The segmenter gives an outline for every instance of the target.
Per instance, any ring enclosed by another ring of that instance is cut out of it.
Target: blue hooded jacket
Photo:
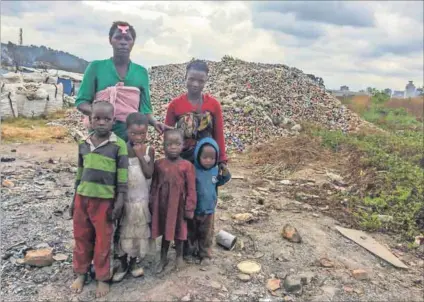
[[[212,146],[217,151],[217,160],[219,157],[219,147],[215,140],[211,138],[203,138],[197,144],[194,153],[194,162],[196,174],[197,207],[196,205],[195,215],[206,215],[213,214],[215,211],[217,200],[217,187],[225,184],[231,179],[231,175],[229,173],[225,176],[219,175],[219,171],[218,164],[207,170],[202,167],[199,161],[199,153],[202,147],[207,144]]]

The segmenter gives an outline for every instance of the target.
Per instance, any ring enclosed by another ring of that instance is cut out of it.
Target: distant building
[[[349,87],[344,85],[345,86],[341,86],[339,90],[328,90],[329,93],[336,97],[349,97],[361,95],[365,95],[366,93],[363,91],[356,92],[352,91],[349,90]]]
[[[416,88],[414,84],[413,85],[413,81],[408,81],[410,82],[406,85],[405,90],[405,97],[407,98],[411,97],[415,97],[416,95]]]

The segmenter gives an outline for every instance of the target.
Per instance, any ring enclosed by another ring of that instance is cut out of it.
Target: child
[[[70,213],[73,218],[73,224],[75,244],[73,255],[73,263],[74,271],[78,276],[70,288],[76,293],[80,293],[83,288],[87,272],[93,259],[97,282],[96,297],[105,296],[109,291],[109,281],[111,277],[113,268],[113,246],[114,222],[120,218],[127,190],[128,164],[128,157],[126,143],[111,132],[114,120],[113,116],[114,108],[109,102],[98,102],[93,104],[91,119],[93,133],[86,139],[79,142],[78,163],[78,169],[75,186],[76,192],[70,208]]]
[[[148,116],[135,112],[128,115],[126,122],[129,141],[127,146],[129,159],[128,174],[128,199],[124,206],[124,211],[120,226],[119,232],[120,237],[117,250],[121,261],[121,272],[117,272],[113,277],[113,282],[118,282],[122,280],[129,269],[133,277],[143,276],[144,272],[142,268],[137,266],[137,257],[143,258],[155,248],[154,241],[150,240],[151,234],[149,225],[151,221],[151,215],[149,209],[149,198],[151,179],[153,174],[154,164],[155,150],[146,144],[146,140],[148,129]],[[129,264],[127,259],[129,255]]]
[[[194,156],[196,176],[197,204],[194,219],[189,224],[189,233],[188,238],[189,242],[189,246],[197,247],[197,251],[193,251],[193,255],[197,255],[200,259],[202,265],[208,265],[211,258],[211,248],[214,229],[214,215],[217,202],[217,187],[225,184],[231,179],[231,175],[227,168],[223,169],[220,176],[218,167],[219,149],[218,144],[211,138],[204,138],[198,142],[194,152]]]
[[[187,219],[193,218],[196,201],[195,173],[193,165],[189,162],[180,158],[183,145],[183,140],[182,133],[177,130],[167,130],[164,136],[164,149],[166,158],[159,160],[155,162],[151,191],[150,206],[152,217],[152,238],[156,238],[162,236],[161,256],[159,264],[157,268],[157,273],[161,273],[167,264],[167,257],[170,241],[175,241],[176,251],[176,268],[179,269],[183,263],[183,243],[187,238]]]

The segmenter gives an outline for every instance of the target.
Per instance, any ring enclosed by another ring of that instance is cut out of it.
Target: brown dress
[[[180,240],[187,240],[187,223],[185,219],[193,217],[197,202],[194,166],[188,161],[181,159],[173,162],[167,159],[160,159],[155,162],[154,172],[152,180],[150,198],[150,208],[152,215],[152,227],[151,225],[152,238],[163,236],[166,241]]]

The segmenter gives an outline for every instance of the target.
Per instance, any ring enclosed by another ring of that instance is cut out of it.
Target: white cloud
[[[226,54],[250,61],[270,63],[282,63],[322,77],[328,88],[336,88],[345,84],[356,90],[372,86],[382,89],[388,87],[401,90],[409,79],[421,86],[423,82],[423,41],[422,2],[356,2],[328,6],[326,10],[321,7],[324,3],[287,2],[282,6],[278,3],[231,1],[120,1],[100,2],[94,1],[72,2],[44,2],[2,1],[1,32],[2,42],[12,41],[17,42],[19,27],[24,28],[24,44],[45,45],[52,48],[66,51],[89,60],[100,59],[111,56],[107,35],[112,21],[124,20],[133,24],[137,32],[137,39],[132,55],[134,61],[147,66],[171,63],[181,63],[195,57],[217,61]],[[344,18],[334,16],[334,12],[340,12]],[[314,13],[327,12],[318,18]]]

